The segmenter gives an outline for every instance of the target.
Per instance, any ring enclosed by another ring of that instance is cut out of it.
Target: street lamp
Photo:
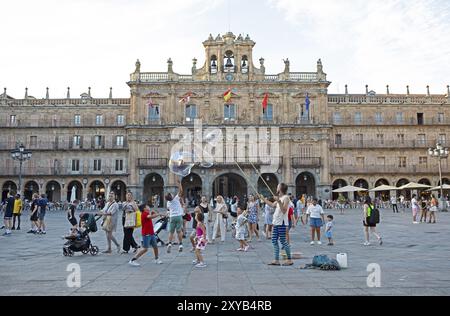
[[[19,185],[18,190],[21,195],[22,195],[22,170],[23,162],[30,160],[32,156],[32,152],[28,150],[26,150],[24,145],[22,143],[19,147],[12,151],[11,152],[11,156],[14,161],[19,161]]]
[[[441,211],[447,211],[446,209],[443,191],[442,170],[442,160],[444,159],[448,159],[449,155],[449,149],[442,146],[442,144],[438,143],[437,144],[435,148],[431,148],[427,151],[430,157],[437,158],[439,162],[439,169],[440,187],[441,199],[440,197],[441,203]]]

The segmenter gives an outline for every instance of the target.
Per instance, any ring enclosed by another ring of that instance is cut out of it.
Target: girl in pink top
[[[205,250],[207,242],[206,237],[206,228],[204,222],[204,217],[203,213],[197,213],[195,219],[197,222],[196,234],[195,241],[197,245],[196,246],[195,252],[196,258],[193,262],[196,268],[204,268],[207,266],[204,262],[204,259],[202,253]]]

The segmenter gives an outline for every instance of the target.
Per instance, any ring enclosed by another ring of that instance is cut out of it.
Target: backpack
[[[378,209],[376,208],[372,208],[372,206],[369,206],[370,210],[371,210],[369,218],[369,224],[379,224],[380,222],[380,213]]]
[[[307,265],[307,267],[310,267],[322,270],[332,270],[337,271],[341,270],[341,268],[338,262],[334,259],[330,259],[328,256],[324,255],[318,255],[313,258],[313,260],[312,265]]]

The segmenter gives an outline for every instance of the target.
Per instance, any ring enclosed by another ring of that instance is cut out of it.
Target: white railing
[[[450,103],[450,99],[445,96],[436,95],[432,96],[428,96],[424,95],[423,96],[393,95],[381,95],[377,96],[357,95],[328,95],[328,102],[336,104],[342,103],[343,104],[446,104]]]

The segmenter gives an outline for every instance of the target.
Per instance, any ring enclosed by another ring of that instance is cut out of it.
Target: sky
[[[428,84],[433,94],[445,94],[450,78],[450,1],[444,0],[183,0],[1,0],[0,6],[0,89],[7,87],[7,94],[17,98],[23,98],[25,87],[29,87],[29,94],[39,98],[45,97],[45,88],[50,87],[50,98],[65,98],[67,87],[71,86],[71,97],[77,97],[92,86],[92,97],[108,97],[110,86],[114,97],[129,97],[129,89],[126,83],[134,70],[136,59],[140,59],[142,72],[167,71],[167,58],[172,58],[175,72],[190,75],[193,57],[198,58],[198,68],[203,65],[205,58],[202,42],[211,34],[224,34],[230,30],[236,34],[248,34],[256,43],[254,51],[254,64],[259,66],[258,58],[265,57],[267,75],[283,72],[285,57],[291,61],[291,71],[316,71],[316,61],[321,57],[331,85],[329,93],[344,93],[344,85],[349,84],[349,93],[364,93],[366,84],[374,91],[384,94],[389,83],[391,93],[406,93],[406,85],[410,85],[412,93],[424,94]]]

